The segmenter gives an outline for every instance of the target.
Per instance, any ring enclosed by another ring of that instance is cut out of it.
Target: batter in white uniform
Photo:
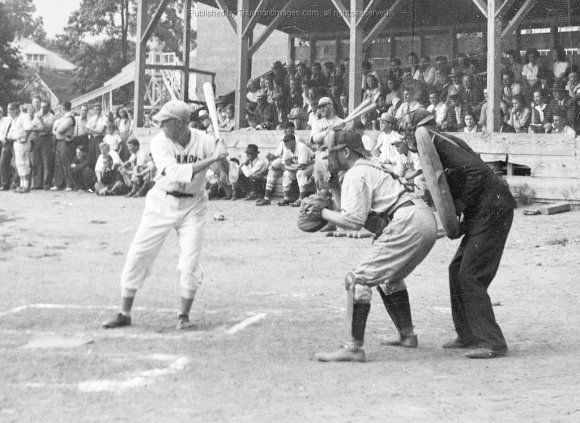
[[[152,139],[150,148],[153,160],[158,170],[154,188],[149,191],[141,221],[129,250],[125,266],[121,274],[122,301],[120,313],[113,319],[103,324],[104,328],[115,328],[131,325],[130,313],[136,291],[141,288],[146,277],[150,274],[153,263],[171,229],[175,229],[178,235],[180,251],[177,269],[180,277],[181,293],[181,307],[177,325],[178,331],[189,324],[189,314],[196,292],[203,280],[203,272],[200,262],[200,258],[207,206],[206,179],[206,172],[209,166],[218,162],[227,170],[226,145],[203,132],[188,127],[190,109],[183,101],[170,101],[152,118],[160,123],[162,131]]]

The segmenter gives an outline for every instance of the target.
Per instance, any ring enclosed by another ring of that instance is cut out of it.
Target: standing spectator
[[[55,160],[53,186],[51,188],[52,192],[65,188],[66,191],[73,191],[73,183],[70,171],[70,165],[75,154],[75,146],[73,142],[75,126],[76,122],[75,117],[71,110],[71,103],[67,101],[63,103],[63,115],[55,121],[53,128],[53,133],[55,137]]]
[[[346,117],[349,113],[348,99],[348,95],[344,92],[340,95],[340,109],[342,116]]]
[[[107,117],[103,112],[100,104],[96,104],[93,109],[95,114],[88,120],[86,128],[89,138],[89,143],[87,151],[88,160],[91,167],[94,167],[99,153],[99,146],[102,141],[107,130]]]
[[[393,78],[398,84],[402,78],[402,76],[404,72],[402,68],[402,64],[400,59],[395,57],[396,58],[391,58],[390,65],[389,78]]]
[[[364,93],[363,100],[368,99],[366,98],[373,100],[374,102],[375,97],[379,94],[380,90],[378,78],[374,75],[374,74],[370,73],[366,76],[366,85],[367,87]]]
[[[487,120],[487,89],[484,89],[484,101],[482,104],[481,110],[479,118],[478,124],[482,131],[482,132],[486,132]]]
[[[449,76],[451,82],[448,87],[447,94],[447,100],[449,101],[451,96],[454,94],[459,94],[462,98],[464,95],[464,87],[462,83],[462,74],[460,68],[453,68]]]
[[[446,123],[448,107],[446,103],[440,100],[440,96],[438,91],[432,91],[429,95],[430,104],[426,110],[435,115],[436,123],[438,128],[442,127]]]
[[[533,94],[533,100],[531,112],[531,122],[529,128],[529,132],[538,133],[545,133],[545,126],[547,122],[546,118],[547,110],[548,106],[544,100],[542,90],[536,90]]]
[[[49,190],[52,184],[54,165],[54,145],[52,129],[55,121],[55,116],[50,110],[50,103],[46,100],[41,100],[40,111],[35,114],[31,131],[37,133],[37,136],[32,143],[31,148],[32,182],[32,189],[40,189]]]
[[[20,107],[18,103],[10,103],[8,106],[8,117],[2,119],[1,140],[2,146],[0,156],[0,191],[6,191],[10,190],[11,184],[15,182],[16,177],[16,173],[12,167],[12,161],[15,149],[14,147],[15,143],[19,143],[25,139],[25,135],[23,121],[20,117]],[[17,190],[22,193],[22,187]],[[25,186],[27,193],[29,187]]]
[[[115,125],[108,121],[107,128],[107,132],[102,141],[109,145],[111,150],[116,152],[120,156],[119,152],[121,140],[121,136],[117,133]]]
[[[518,51],[512,49],[505,52],[507,61],[506,65],[506,69],[509,69],[513,73],[515,81],[521,81],[523,74],[523,66],[521,62],[521,57]]]
[[[80,192],[92,191],[95,181],[95,172],[89,165],[86,148],[83,144],[76,147],[76,154],[70,165],[70,171],[73,182],[74,189]]]
[[[116,127],[120,138],[119,148],[118,151],[121,158],[124,161],[128,160],[130,153],[128,147],[128,141],[131,135],[133,124],[132,120],[129,116],[128,112],[124,108],[119,111],[119,118],[117,121]]]
[[[82,105],[80,111],[80,115],[76,119],[76,123],[74,131],[74,144],[77,146],[82,145],[85,149],[85,154],[87,153],[89,146],[89,136],[87,128],[88,122],[88,105]]]
[[[537,83],[538,79],[539,65],[538,67],[537,61],[539,57],[539,53],[537,49],[531,48],[526,51],[526,55],[527,63],[523,66],[522,70],[522,74],[529,87],[533,87]]]
[[[393,105],[393,101],[396,97],[400,99],[400,95],[398,91],[398,84],[397,80],[393,77],[389,77],[386,82],[387,88],[387,93],[385,97],[385,103],[387,107],[388,108],[389,108]]]
[[[553,64],[553,74],[556,81],[564,81],[568,74],[570,70],[570,64],[568,61],[564,48],[560,46],[555,46],[553,49],[552,56],[554,61]]]
[[[470,59],[468,57],[465,53],[458,53],[456,57],[457,71],[462,75],[469,72]]]

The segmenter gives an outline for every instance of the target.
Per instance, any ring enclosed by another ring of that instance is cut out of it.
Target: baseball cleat
[[[339,350],[333,352],[325,353],[318,353],[314,356],[318,361],[325,362],[366,362],[366,355],[364,349],[360,348],[351,348],[347,345],[343,345]]]
[[[107,329],[112,329],[121,327],[130,326],[131,324],[131,317],[129,316],[123,315],[122,313],[118,313],[116,317],[113,319],[109,321],[103,323],[103,327]]]
[[[178,321],[175,329],[179,331],[185,329],[191,325],[189,317],[189,315],[183,313],[178,316]]]
[[[400,334],[397,336],[380,342],[382,345],[399,346],[409,348],[417,348],[418,344],[418,339],[417,335],[405,336]]]

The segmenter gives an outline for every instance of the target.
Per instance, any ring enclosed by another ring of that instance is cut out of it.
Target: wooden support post
[[[137,15],[136,49],[135,68],[134,110],[134,115],[136,127],[142,127],[144,123],[144,102],[146,87],[145,75],[146,49],[147,40],[143,40],[143,37],[147,21],[147,12],[148,0],[141,0],[138,2]]]
[[[501,61],[502,45],[501,41],[502,27],[502,19],[495,19],[496,11],[496,2],[501,0],[487,0],[487,74],[487,120],[486,125],[488,133],[499,132],[501,122],[499,113],[501,97]]]
[[[361,100],[361,87],[362,65],[363,41],[363,26],[357,26],[358,17],[363,10],[363,0],[350,0],[350,29],[349,62],[349,97],[348,104],[349,110],[354,110]]]
[[[190,60],[191,31],[191,12],[192,0],[185,0],[184,5],[184,23],[183,46],[183,67],[182,90],[182,95],[183,101],[188,102],[189,100],[189,84],[190,74],[189,70]]]
[[[237,40],[236,82],[235,105],[235,130],[240,129],[243,125],[246,108],[246,99],[249,65],[250,60],[249,47],[249,35],[242,30],[246,28],[249,20],[249,13],[243,13],[250,10],[250,0],[238,0],[238,12],[236,18],[236,23],[237,31],[236,36]]]

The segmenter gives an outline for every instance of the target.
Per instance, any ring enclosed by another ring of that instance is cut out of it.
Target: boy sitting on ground
[[[102,172],[97,173],[97,181],[95,184],[95,191],[97,195],[119,195],[124,194],[128,191],[128,187],[124,182],[123,177],[119,171],[119,165],[114,165],[113,159],[110,155],[106,155],[103,159],[106,165]]]

